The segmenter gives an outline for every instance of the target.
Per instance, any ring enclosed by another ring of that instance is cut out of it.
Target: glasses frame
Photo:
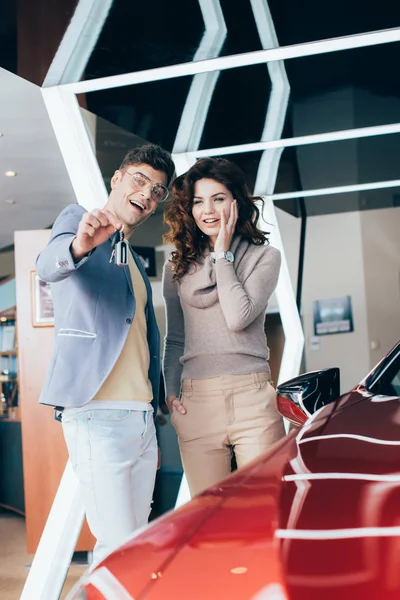
[[[146,175],[141,172],[136,172],[132,173],[125,169],[124,170],[131,178],[130,184],[133,189],[135,187],[131,184],[134,180],[135,175],[138,175],[145,180],[146,180],[146,184],[145,188],[139,188],[142,189],[146,189],[151,188],[150,193],[153,200],[160,204],[165,202],[168,198],[170,193],[168,189],[165,185],[158,183],[153,183]],[[157,186],[165,189],[165,196],[162,200],[158,200],[153,194],[153,189]]]

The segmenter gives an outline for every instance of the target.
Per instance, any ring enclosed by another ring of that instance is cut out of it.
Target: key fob
[[[127,266],[128,264],[128,245],[126,241],[125,240],[121,240],[116,243],[115,248],[115,264],[118,266]]]

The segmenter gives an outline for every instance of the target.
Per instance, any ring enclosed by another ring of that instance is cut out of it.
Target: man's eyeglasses
[[[131,173],[127,171],[126,172],[131,178],[130,184],[132,188],[140,190],[147,190],[150,186],[151,190],[151,196],[153,200],[159,203],[164,202],[167,198],[169,194],[167,187],[162,184],[156,183],[152,183],[150,179],[145,175],[139,172]]]

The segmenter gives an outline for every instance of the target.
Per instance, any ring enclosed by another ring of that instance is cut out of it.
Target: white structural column
[[[198,148],[204,128],[214,90],[219,76],[219,71],[200,73],[195,74],[187,97],[180,121],[173,148],[172,153],[177,175],[184,173],[195,163],[196,159],[194,151]],[[205,25],[205,31],[193,61],[196,62],[218,56],[226,38],[227,30],[219,0],[198,0]]]
[[[281,137],[285,120],[290,91],[290,87],[285,68],[284,62],[282,60],[274,62],[268,62],[267,66],[271,82],[271,92],[266,115],[264,127],[261,138],[262,142],[278,139]],[[264,49],[279,48],[279,43],[276,34],[274,25],[267,0],[250,0],[257,28],[261,43]]]
[[[184,153],[198,148],[200,142],[212,97],[219,75],[219,70],[205,73],[199,73],[194,76],[185,104],[182,114],[173,148],[173,153]],[[218,56],[225,40],[227,31],[219,0],[199,0],[205,27],[205,31],[193,61],[198,61]]]
[[[89,210],[103,207],[107,201],[107,192],[99,166],[91,143],[86,124],[75,95],[59,86],[48,88],[42,88],[42,94],[59,146],[62,155],[75,193],[77,202]]]
[[[295,297],[282,241],[276,216],[275,208],[272,199],[267,197],[264,205],[263,216],[265,220],[272,225],[270,238],[272,245],[276,247],[281,251],[282,259],[281,269],[278,284],[275,292],[279,307],[282,324],[285,336],[285,343],[280,368],[278,380],[278,384],[288,380],[297,375],[299,372],[304,344],[304,335],[295,299]]]
[[[82,526],[84,518],[84,511],[78,481],[68,461],[54,500],[25,584],[20,600],[57,600],[61,594],[65,579],[69,569],[72,557]]]
[[[79,0],[71,20],[50,66],[42,87],[47,87],[80,81],[105,22],[114,0]]]
[[[282,263],[280,275],[276,291],[276,295],[285,337],[285,342],[278,379],[278,384],[297,375],[299,371],[304,343],[304,336],[298,311],[283,244],[276,217],[274,204],[271,199],[266,198],[262,213],[264,223],[260,223],[261,227],[265,227],[265,222],[272,224],[270,242],[280,250],[282,258]],[[268,63],[268,69],[272,86],[262,138],[262,142],[279,139],[282,135],[290,92],[290,87],[283,61]],[[260,161],[255,186],[255,194],[260,195],[273,193],[283,147],[276,147],[264,150]],[[253,10],[260,38],[264,48],[275,48],[279,45],[267,0],[250,0]]]

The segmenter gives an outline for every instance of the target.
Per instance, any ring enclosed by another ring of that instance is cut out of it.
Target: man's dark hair
[[[173,177],[175,171],[175,167],[171,157],[170,153],[163,149],[159,146],[154,144],[148,144],[129,150],[125,156],[118,170],[122,170],[132,165],[143,163],[147,164],[156,170],[164,172],[167,176],[167,185],[169,185]]]

